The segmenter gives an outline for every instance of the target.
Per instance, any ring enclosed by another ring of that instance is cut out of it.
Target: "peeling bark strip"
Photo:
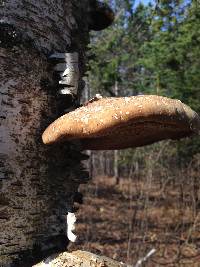
[[[29,0],[2,0],[0,4],[0,125],[0,225],[1,229],[0,238],[0,266],[31,266],[33,258],[38,263],[38,259],[55,252],[65,250],[68,242],[66,235],[66,219],[67,211],[74,210],[73,204],[76,199],[79,184],[87,182],[89,178],[88,173],[80,162],[87,157],[79,152],[78,146],[70,144],[48,147],[44,146],[41,141],[41,134],[48,124],[57,118],[61,111],[70,107],[71,102],[64,102],[62,108],[57,94],[58,88],[54,80],[54,74],[53,65],[48,61],[48,56],[53,53],[69,53],[78,52],[78,69],[77,92],[79,97],[82,89],[82,77],[85,71],[85,51],[88,40],[88,29],[87,20],[82,19],[88,9],[88,0],[81,1],[77,0],[43,0],[39,1]]]

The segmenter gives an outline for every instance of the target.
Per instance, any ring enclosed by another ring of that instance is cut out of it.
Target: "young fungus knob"
[[[108,27],[113,23],[114,19],[114,13],[110,7],[105,3],[104,3],[97,1],[92,0],[90,4],[90,11],[88,15],[89,15],[89,28],[90,30],[99,31],[104,29]]]

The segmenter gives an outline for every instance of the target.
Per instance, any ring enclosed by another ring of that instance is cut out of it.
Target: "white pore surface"
[[[67,236],[70,241],[75,242],[75,241],[77,237],[72,231],[76,228],[75,227],[76,217],[74,213],[72,213],[68,212],[67,217]]]

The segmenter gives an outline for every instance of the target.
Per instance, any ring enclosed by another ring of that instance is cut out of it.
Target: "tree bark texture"
[[[68,207],[73,206],[73,195],[78,189],[79,183],[85,183],[88,178],[88,173],[83,168],[81,161],[84,157],[77,146],[72,144],[56,145],[47,147],[41,143],[41,133],[53,120],[57,118],[60,111],[57,99],[57,82],[54,78],[53,65],[48,60],[48,56],[53,52],[79,52],[79,69],[80,75],[78,92],[80,93],[83,88],[81,79],[85,71],[85,53],[88,40],[88,29],[87,20],[88,0],[42,0],[38,1],[30,0],[0,0],[0,228],[0,266],[32,266],[33,258],[37,263],[40,258],[53,252],[65,250],[68,242],[66,235],[66,211]]]

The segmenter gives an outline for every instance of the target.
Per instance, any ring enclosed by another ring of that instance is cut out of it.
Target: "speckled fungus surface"
[[[141,95],[137,96],[116,98],[103,98],[88,104],[59,118],[48,127],[43,134],[42,139],[45,144],[49,144],[73,140],[79,140],[83,149],[107,150],[108,149],[122,149],[132,147],[144,146],[165,139],[178,139],[200,133],[200,119],[199,115],[181,101],[154,95]]]

